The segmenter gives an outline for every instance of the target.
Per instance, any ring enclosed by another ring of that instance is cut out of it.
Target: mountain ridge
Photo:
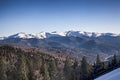
[[[112,37],[120,36],[120,34],[116,33],[104,33],[92,32],[78,31],[71,31],[59,32],[56,31],[52,32],[42,32],[34,34],[27,34],[23,32],[15,33],[17,34],[10,35],[7,37],[0,37],[0,40],[2,40],[10,38],[17,38],[28,39],[33,38],[42,39],[54,37],[69,37],[73,36],[74,37],[89,37],[94,38],[102,36],[114,36]]]

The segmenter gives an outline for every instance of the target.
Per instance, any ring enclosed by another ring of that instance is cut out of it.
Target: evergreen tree
[[[99,70],[100,72],[103,67],[105,65],[101,63],[103,62],[101,61],[99,55],[97,55],[95,68],[97,70],[95,70],[98,74]]]
[[[81,77],[79,77],[83,80],[90,80],[91,72],[90,74],[91,70],[89,69],[91,69],[89,64],[88,64],[85,56],[82,58],[80,71],[81,73]]]
[[[79,73],[78,61],[75,60],[74,65],[73,63],[72,74],[73,80],[79,80],[80,74],[79,75],[80,71]]]
[[[72,66],[71,62],[69,58],[67,58],[64,65],[64,70],[65,80],[72,80]]]
[[[41,69],[41,73],[43,76],[44,80],[50,80],[50,74],[49,76],[48,66],[44,60],[42,63]]]
[[[105,68],[105,65],[104,64],[100,59],[99,55],[97,55],[96,59],[96,63],[94,65],[94,74],[95,76],[99,75],[99,73],[103,70],[101,69]]]
[[[18,80],[29,80],[28,75],[29,74],[28,69],[28,65],[27,64],[25,55],[21,53],[20,56],[20,63],[18,67],[19,67],[18,76]]]
[[[57,80],[57,69],[56,65],[55,60],[52,60],[50,64],[50,74],[51,80]]]
[[[97,55],[96,61],[96,65],[99,66],[101,65],[101,61],[99,55]]]
[[[0,80],[7,80],[6,69],[7,71],[6,66],[7,65],[5,65],[3,56],[0,56]]]
[[[112,60],[112,66],[116,67],[118,63],[117,57],[115,53]]]
[[[26,55],[27,59],[27,63],[29,72],[28,76],[29,78],[29,80],[35,80],[33,76],[34,76],[34,74],[33,69],[34,71],[33,67],[34,69],[33,65],[34,67],[33,61],[28,55],[32,54],[31,53],[27,53],[27,57]]]

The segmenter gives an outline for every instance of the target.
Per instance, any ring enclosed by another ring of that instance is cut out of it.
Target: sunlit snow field
[[[115,70],[104,75],[95,79],[96,80],[120,80],[120,68],[116,69]]]

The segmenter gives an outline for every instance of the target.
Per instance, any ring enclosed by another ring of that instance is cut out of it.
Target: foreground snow
[[[116,69],[115,70],[104,75],[94,80],[120,80],[120,68]]]

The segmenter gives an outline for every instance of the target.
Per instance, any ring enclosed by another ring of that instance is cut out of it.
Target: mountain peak
[[[23,32],[20,32],[18,33],[7,37],[10,38],[24,38],[22,39],[29,38],[34,38],[34,35],[30,34],[27,34]]]

